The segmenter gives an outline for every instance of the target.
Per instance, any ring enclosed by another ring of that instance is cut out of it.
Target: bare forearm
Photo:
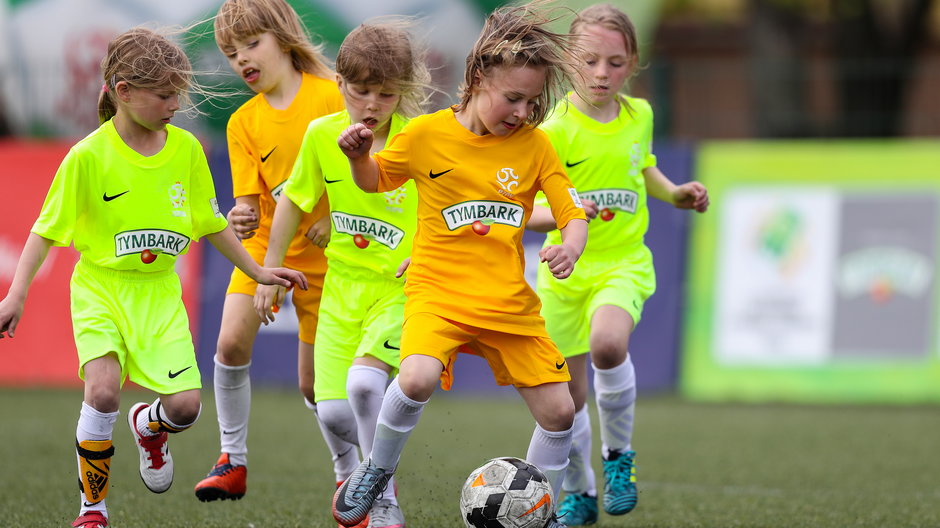
[[[674,192],[677,186],[672,182],[656,167],[647,167],[643,172],[648,195],[662,201],[670,204],[674,204]]]
[[[261,268],[251,257],[231,230],[227,228],[218,232],[206,236],[210,243],[221,253],[237,267],[253,279],[257,281],[260,275]]]
[[[356,158],[349,159],[352,177],[357,185],[365,192],[376,192],[377,190],[379,175],[379,170],[377,162],[370,156],[366,155]]]
[[[534,206],[532,214],[526,224],[525,229],[536,232],[545,233],[555,230],[557,227],[556,221],[549,208],[542,206]]]
[[[15,274],[7,295],[9,297],[13,297],[22,302],[26,297],[29,287],[48,254],[52,241],[30,232],[16,268]]]
[[[270,267],[277,267],[281,266],[302,217],[303,211],[286,196],[282,195],[279,199],[274,213],[268,247],[264,261],[264,265]]]
[[[567,223],[565,227],[561,228],[562,244],[571,248],[579,258],[585,249],[588,233],[587,221],[582,219],[573,219]]]

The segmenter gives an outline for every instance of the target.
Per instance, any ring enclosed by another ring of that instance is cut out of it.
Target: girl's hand
[[[259,217],[256,211],[250,206],[246,204],[237,204],[227,213],[227,220],[238,238],[242,240],[248,239],[254,236],[255,232],[259,227]]]
[[[265,325],[275,320],[274,314],[278,312],[279,308],[283,303],[287,292],[290,288],[285,289],[283,286],[259,285],[256,290],[254,298],[254,308]]]
[[[280,268],[262,267],[260,272],[256,280],[259,284],[274,285],[278,285],[287,288],[297,285],[301,290],[307,290],[308,285],[305,275],[298,271],[286,268]]]
[[[572,273],[575,264],[579,256],[575,250],[563,244],[557,245],[546,246],[539,251],[540,261],[546,263],[555,278],[560,279],[567,278]]]
[[[582,199],[582,205],[586,215],[588,223],[589,222],[598,216],[599,210],[597,203],[592,200],[586,199]]]
[[[338,139],[338,144],[344,154],[351,159],[355,159],[369,154],[373,141],[373,132],[361,123],[356,123],[344,130],[340,135]]]
[[[406,257],[401,263],[398,268],[394,277],[398,278],[402,277],[410,265],[411,261],[411,257]]]
[[[673,202],[676,208],[685,209],[693,209],[701,214],[708,209],[709,204],[709,200],[706,188],[700,182],[693,181],[677,186],[673,192]]]
[[[331,236],[331,223],[329,213],[315,222],[308,230],[305,235],[313,244],[321,248],[325,248],[328,244]]]
[[[0,339],[7,337],[13,338],[15,330],[22,315],[24,306],[24,302],[19,302],[9,296],[0,301]],[[5,337],[4,332],[7,334]]]

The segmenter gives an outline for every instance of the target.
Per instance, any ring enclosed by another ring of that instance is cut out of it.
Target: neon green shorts
[[[538,267],[537,290],[543,304],[541,313],[545,320],[547,331],[565,358],[590,352],[590,326],[593,315],[600,306],[609,305],[620,307],[629,313],[635,325],[639,323],[645,301],[655,292],[656,282],[651,252],[644,244],[629,253],[612,260],[607,254],[602,258],[581,258],[576,265],[573,274],[564,280],[555,279],[544,264]]]
[[[182,301],[180,279],[173,269],[157,272],[120,271],[101,267],[80,258],[71,277],[71,311],[74,336],[79,359],[79,377],[84,379],[84,364],[113,352],[121,365],[121,384],[127,379],[160,394],[173,394],[186,390],[201,388],[201,379],[197,364],[187,315]]]
[[[400,361],[400,347],[405,298],[402,280],[388,277],[367,269],[344,266],[330,261],[324,284],[314,351],[314,390],[316,400],[347,399],[346,386],[347,374],[354,358],[370,355],[392,367],[392,375],[396,374]]]

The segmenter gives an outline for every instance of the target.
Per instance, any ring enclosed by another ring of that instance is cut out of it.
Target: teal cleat
[[[603,501],[604,510],[610,515],[623,515],[635,509],[638,499],[636,484],[636,467],[634,463],[636,455],[635,451],[627,451],[623,453],[616,451],[611,451],[608,459],[602,461],[605,480],[605,485]]]
[[[597,522],[599,514],[598,509],[598,501],[597,497],[586,494],[569,494],[560,502],[558,509],[558,520],[569,526],[583,526],[595,524]]]

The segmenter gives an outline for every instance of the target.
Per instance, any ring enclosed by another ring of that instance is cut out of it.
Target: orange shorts
[[[291,298],[299,322],[298,339],[305,343],[314,343],[318,322],[318,312],[323,289],[326,266],[326,260],[323,254],[323,250],[314,246],[319,258],[310,258],[311,251],[306,251],[298,256],[287,255],[282,266],[304,272],[308,282],[308,290],[302,290],[298,288],[292,289]],[[235,266],[226,293],[238,293],[254,296],[258,283],[249,277]],[[262,264],[267,250],[267,243],[254,237],[243,242],[245,249],[257,263]]]
[[[553,382],[568,382],[570,377],[565,359],[549,337],[511,334],[467,325],[429,313],[416,313],[407,318],[404,323],[401,341],[401,359],[414,354],[430,356],[440,360],[445,367],[441,377],[442,389],[450,390],[453,380],[453,367],[459,352],[473,354],[484,358],[488,363],[498,385],[512,385],[516,387],[531,387]]]

